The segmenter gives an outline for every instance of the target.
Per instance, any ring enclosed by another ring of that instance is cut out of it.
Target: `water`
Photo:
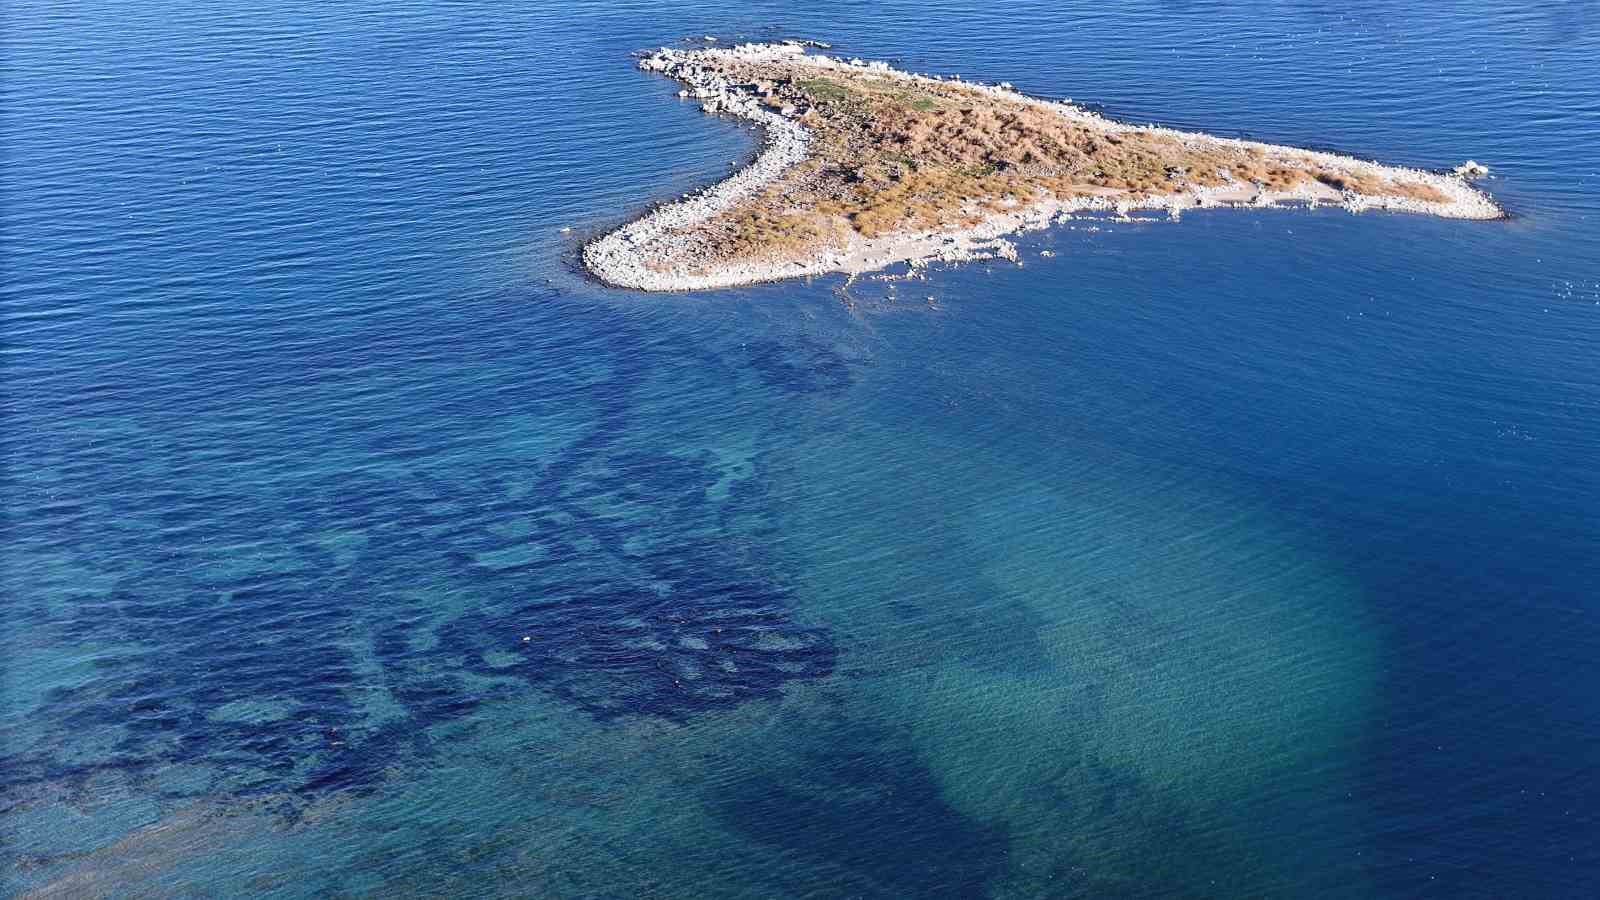
[[[1404,4],[922,4],[521,6],[281,3],[12,5],[3,37],[5,616],[0,621],[0,857],[8,896],[1588,896],[1600,874],[1600,633],[1595,606],[1600,567],[1600,9],[1588,2],[1416,9]],[[1191,213],[1180,223],[1079,223],[1024,240],[1024,267],[973,265],[899,285],[831,279],[666,298],[600,289],[570,265],[580,239],[657,199],[712,180],[755,147],[752,133],[674,100],[675,85],[634,71],[628,53],[700,35],[829,39],[842,51],[1097,104],[1111,114],[1439,168],[1479,158],[1514,219],[1482,224],[1324,211]]]

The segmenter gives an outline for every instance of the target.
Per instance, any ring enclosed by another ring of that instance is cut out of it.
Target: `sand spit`
[[[1488,171],[1470,160],[1449,174],[1390,166],[1327,153],[1113,121],[1067,103],[1031,98],[1006,85],[983,85],[897,71],[886,64],[807,53],[801,41],[684,51],[665,48],[639,61],[639,68],[668,75],[688,85],[679,96],[699,100],[705,113],[735,115],[757,123],[765,130],[764,147],[751,164],[703,191],[664,205],[585,246],[582,257],[590,270],[608,285],[651,291],[692,291],[839,272],[857,275],[900,263],[954,262],[995,257],[1016,259],[1016,248],[1004,237],[1067,219],[1078,213],[1126,215],[1137,210],[1164,210],[1172,219],[1191,208],[1335,204],[1352,212],[1386,210],[1464,219],[1495,219],[1505,213],[1467,180]],[[1172,183],[1138,189],[1075,184],[1070,193],[1030,190],[987,197],[963,207],[961,222],[878,231],[849,227],[841,216],[835,230],[798,244],[786,242],[727,250],[728,216],[765,202],[758,196],[809,165],[828,121],[805,108],[810,97],[785,85],[842,85],[862,85],[881,97],[886,91],[954,99],[971,115],[974,99],[1011,111],[1036,110],[1056,118],[1048,122],[1117,146],[1132,140],[1210,161],[1222,153],[1290,167],[1275,184],[1221,172],[1204,184],[1190,182],[1183,166],[1167,166]]]

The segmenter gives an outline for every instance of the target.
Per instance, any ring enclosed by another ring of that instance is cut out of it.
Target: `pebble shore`
[[[1150,198],[1093,197],[1043,201],[991,216],[973,227],[947,231],[892,234],[872,239],[854,235],[847,246],[790,260],[725,265],[708,271],[652,267],[651,243],[673,231],[702,223],[757,191],[806,158],[811,137],[807,128],[791,117],[794,110],[771,111],[758,98],[720,73],[719,62],[775,62],[870,73],[878,77],[940,83],[941,77],[895,71],[886,64],[807,53],[805,43],[789,42],[691,50],[664,48],[640,60],[639,68],[667,75],[689,85],[679,96],[699,99],[706,114],[733,114],[757,123],[764,131],[764,147],[751,164],[705,190],[666,204],[586,245],[582,255],[587,268],[608,285],[650,291],[703,290],[838,272],[857,275],[900,263],[955,262],[998,257],[1015,260],[1017,250],[1004,236],[1045,227],[1079,213],[1126,215],[1137,210],[1165,210],[1172,219],[1189,209],[1231,206],[1260,208],[1294,204],[1339,206],[1353,212],[1385,210],[1463,219],[1499,219],[1505,212],[1467,180],[1488,171],[1472,161],[1447,174],[1395,167],[1324,152],[1300,151],[1322,166],[1360,176],[1397,177],[1436,188],[1447,200],[1435,203],[1407,197],[1364,195],[1319,184],[1290,191],[1266,191],[1244,184],[1222,188],[1198,188]],[[1015,102],[1038,106],[1110,133],[1134,129],[1159,132],[1186,142],[1269,148],[1267,144],[1113,121],[1068,103],[1027,97],[1007,85],[965,84]]]

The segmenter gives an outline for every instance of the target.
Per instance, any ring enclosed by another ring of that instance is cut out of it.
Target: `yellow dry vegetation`
[[[1303,151],[1257,147],[1085,121],[1025,102],[997,96],[958,82],[912,83],[862,70],[821,74],[780,63],[742,69],[730,63],[730,75],[743,80],[772,82],[777,90],[764,99],[769,106],[799,105],[814,137],[812,157],[761,192],[699,226],[693,244],[702,263],[748,258],[791,257],[843,244],[853,232],[867,238],[972,225],[993,214],[1042,200],[1093,196],[1139,199],[1204,187],[1247,185],[1276,192],[1319,183],[1341,191],[1439,201],[1447,199],[1434,188],[1325,169]]]

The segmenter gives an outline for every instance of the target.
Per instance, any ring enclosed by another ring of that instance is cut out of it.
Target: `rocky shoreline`
[[[1495,219],[1505,214],[1490,198],[1467,182],[1488,171],[1472,161],[1447,174],[1395,167],[1317,151],[1294,151],[1306,160],[1354,178],[1403,179],[1410,185],[1425,185],[1440,201],[1400,195],[1372,195],[1313,181],[1282,191],[1242,182],[1219,187],[1195,187],[1159,196],[1133,197],[1113,195],[1048,199],[989,214],[971,227],[899,232],[871,237],[852,235],[843,245],[788,258],[739,261],[695,271],[684,265],[664,266],[650,246],[673,232],[700,225],[758,192],[807,158],[814,137],[793,105],[774,110],[762,102],[761,86],[738,82],[724,74],[727,64],[780,63],[814,68],[820,75],[836,72],[931,86],[949,84],[944,78],[897,71],[880,62],[869,63],[806,53],[807,43],[789,42],[691,50],[664,48],[639,61],[640,69],[668,75],[688,85],[679,97],[698,99],[707,114],[731,114],[753,121],[764,130],[763,148],[750,165],[708,188],[662,206],[586,245],[581,255],[593,275],[609,285],[648,291],[692,291],[834,273],[861,274],[899,263],[954,262],[997,257],[1016,259],[1016,249],[1004,236],[1044,227],[1082,213],[1123,215],[1139,210],[1164,210],[1174,219],[1187,209],[1332,204],[1353,212],[1385,210],[1463,219]],[[1187,145],[1280,151],[1288,149],[1262,143],[1116,122],[1067,103],[1028,97],[1009,86],[962,83],[963,87],[1062,116],[1107,135],[1132,132],[1161,135]]]

